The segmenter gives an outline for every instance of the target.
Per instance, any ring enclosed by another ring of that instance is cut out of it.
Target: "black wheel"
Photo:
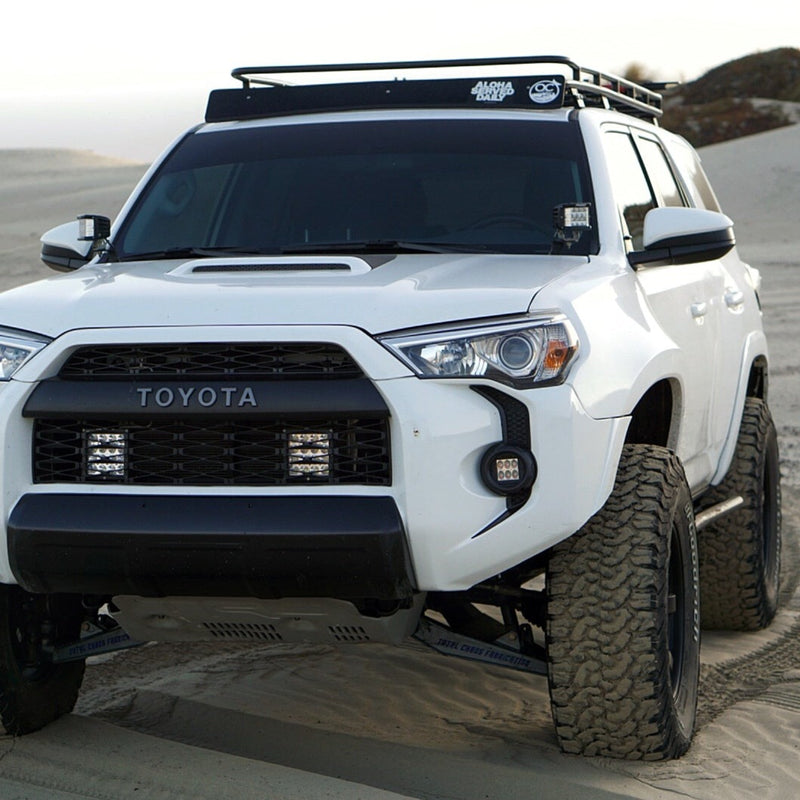
[[[777,434],[766,402],[748,397],[744,410],[733,461],[724,482],[703,498],[703,506],[711,505],[739,495],[744,502],[738,509],[703,528],[698,534],[701,590],[703,598],[702,623],[704,628],[730,630],[759,630],[769,625],[777,612],[779,584],[781,543],[780,480]]]
[[[1,585],[0,590],[0,717],[7,734],[20,735],[36,731],[73,709],[84,674],[85,662],[79,661],[53,665],[43,648],[43,640],[48,639],[55,644],[78,640],[82,616],[80,603],[76,598],[65,596],[32,595],[15,586]]]
[[[632,759],[663,759],[680,757],[690,744],[695,722],[699,673],[699,606],[696,538],[691,497],[680,460],[664,448],[642,445],[625,445],[613,491],[604,507],[580,531],[552,550],[547,571],[547,640],[548,676],[552,711],[559,742],[564,752]]]

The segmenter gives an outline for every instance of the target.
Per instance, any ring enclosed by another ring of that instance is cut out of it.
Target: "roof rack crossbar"
[[[640,84],[613,74],[579,66],[578,73],[573,75],[573,79],[596,86],[602,87],[627,96],[631,96],[647,102],[649,100],[660,102],[661,98],[659,93],[655,89],[657,85],[666,88],[675,84]]]
[[[661,106],[661,95],[647,90],[645,97],[637,93],[633,96],[609,87],[585,82],[568,81],[566,85],[571,92],[574,98],[579,97],[585,100],[587,95],[599,97],[607,101],[605,105],[616,110],[621,110],[634,115],[654,120],[662,116],[663,112]]]

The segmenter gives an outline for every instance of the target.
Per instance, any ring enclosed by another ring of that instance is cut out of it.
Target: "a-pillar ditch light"
[[[591,206],[587,203],[580,203],[576,204],[564,204],[554,207],[554,228],[556,232],[555,239],[565,245],[569,246],[579,241],[583,233],[591,229]]]
[[[109,218],[101,215],[89,214],[78,216],[79,233],[77,238],[81,241],[91,241],[95,242],[107,239],[110,235],[111,229],[111,223]]]

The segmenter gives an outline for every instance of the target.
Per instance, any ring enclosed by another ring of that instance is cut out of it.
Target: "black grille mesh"
[[[330,343],[217,343],[106,345],[81,348],[71,355],[60,371],[60,377],[75,379],[146,377],[150,378],[223,378],[227,377],[268,379],[353,378],[362,376],[360,368],[342,348]]]
[[[66,482],[91,482],[140,485],[234,486],[329,485],[351,484],[370,485],[389,485],[391,481],[388,423],[387,419],[324,419],[309,421],[281,419],[222,421],[197,418],[140,422],[63,420],[36,419],[34,431],[34,480],[39,483]],[[90,475],[87,469],[87,440],[91,432],[110,432],[125,433],[127,455],[125,471],[110,476]],[[317,438],[322,434],[329,443],[322,459]]]

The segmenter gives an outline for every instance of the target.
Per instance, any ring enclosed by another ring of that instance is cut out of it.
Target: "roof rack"
[[[656,123],[662,112],[662,96],[654,87],[645,86],[609,73],[583,67],[562,56],[522,56],[514,57],[443,60],[239,67],[232,71],[231,75],[242,83],[242,89],[216,90],[210,94],[206,118],[209,122],[249,119],[280,114],[367,108],[432,106],[453,108],[474,106],[477,100],[480,104],[519,108],[569,106],[610,108]],[[351,83],[305,84],[295,85],[273,76],[289,76],[313,73],[367,72],[510,66],[550,65],[558,68],[560,74],[504,77],[485,76],[475,84],[476,77],[427,80],[362,81]],[[535,100],[533,90],[543,81],[552,81],[552,91],[538,92]]]

